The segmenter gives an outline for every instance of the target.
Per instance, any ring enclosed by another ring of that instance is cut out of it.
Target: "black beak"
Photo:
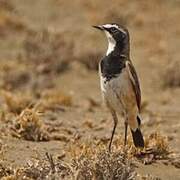
[[[102,26],[91,26],[102,31],[103,29],[104,31],[104,27]]]

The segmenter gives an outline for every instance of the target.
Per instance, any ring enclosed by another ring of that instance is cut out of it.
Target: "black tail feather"
[[[141,132],[140,128],[137,128],[134,132],[131,128],[131,131],[133,139],[134,145],[137,147],[144,147],[144,141],[143,136]],[[140,126],[141,122],[141,121],[138,115],[137,118],[138,126]]]
[[[143,136],[140,129],[138,128],[137,127],[136,131],[131,130],[132,135],[134,144],[136,147],[142,147],[143,149],[144,145],[144,141]]]

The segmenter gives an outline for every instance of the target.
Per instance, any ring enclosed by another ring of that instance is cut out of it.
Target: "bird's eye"
[[[118,30],[114,27],[112,27],[111,30],[111,32],[116,32]]]

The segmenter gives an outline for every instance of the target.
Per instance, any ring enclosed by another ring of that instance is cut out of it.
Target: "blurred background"
[[[92,25],[111,23],[118,23],[127,27],[130,33],[131,49],[131,57],[140,78],[142,93],[142,106],[143,128],[145,136],[156,130],[167,136],[171,147],[178,151],[180,147],[180,53],[180,27],[179,23],[180,11],[180,0],[153,0],[149,1],[141,0],[118,0],[107,1],[99,0],[76,0],[72,1],[56,0],[0,0],[0,122],[0,135],[6,147],[3,155],[5,163],[17,165],[24,163],[24,159],[34,155],[34,151],[42,152],[47,151],[54,153],[63,151],[65,146],[73,139],[108,139],[111,132],[112,122],[110,114],[102,104],[99,83],[98,70],[98,63],[106,51],[107,43],[104,35],[93,29]],[[155,172],[155,168],[150,168],[149,171],[162,177],[165,171]],[[123,123],[119,123],[116,135],[123,133]],[[171,172],[163,176],[169,177],[178,172],[171,166]],[[37,112],[42,115],[36,116]],[[41,141],[45,143],[34,143]]]

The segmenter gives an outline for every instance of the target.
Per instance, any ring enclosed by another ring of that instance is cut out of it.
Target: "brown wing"
[[[141,93],[140,86],[137,74],[134,67],[131,62],[132,61],[126,61],[126,66],[128,70],[130,78],[134,92],[135,92],[137,104],[139,110],[140,112],[141,102]]]

